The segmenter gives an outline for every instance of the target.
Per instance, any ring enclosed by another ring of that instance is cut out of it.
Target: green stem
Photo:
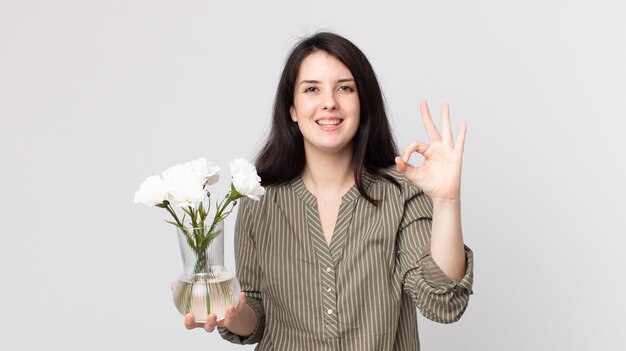
[[[193,240],[189,237],[185,230],[183,230],[187,236],[190,245],[196,254],[196,262],[194,266],[194,274],[203,273],[208,273],[209,270],[206,250],[211,241],[221,233],[215,233],[215,229],[216,225],[232,212],[239,194],[231,190],[220,203],[216,204],[216,213],[207,233],[205,233],[204,223],[208,209],[205,213],[202,203],[199,207],[199,213],[196,214],[191,207],[184,211],[191,217],[193,229]],[[175,218],[177,222],[182,228],[182,225],[174,213],[168,207],[168,210]],[[199,218],[202,226],[197,228]],[[225,212],[230,204],[232,208]],[[192,245],[192,240],[195,241],[195,245]]]
[[[188,313],[191,312],[192,306],[193,288],[195,284],[193,277],[192,276],[189,292],[188,298],[187,311]]]
[[[203,232],[201,233],[196,233],[196,242],[197,244],[195,248],[197,258],[193,273],[208,273],[209,268],[208,266],[206,250],[208,246],[216,236],[221,233],[215,233],[215,228],[217,224],[224,219],[224,211],[233,200],[229,193],[217,206],[217,211],[207,234],[204,233],[204,227],[196,229]],[[232,212],[232,208],[225,214],[227,215]]]
[[[197,249],[193,248],[196,252],[197,259],[194,268],[194,274],[204,273],[208,273],[208,266],[206,250],[204,250],[201,246]]]
[[[164,207],[172,216],[175,220],[177,224],[177,225],[183,233],[187,239],[188,244],[193,248],[195,249],[194,241],[193,240],[189,234],[181,221],[176,214],[176,213],[168,202],[167,201],[166,207]],[[184,222],[184,218],[183,216],[183,220]]]
[[[217,211],[210,228],[209,233],[213,233],[216,224],[220,221],[224,219],[222,216],[223,213],[226,208],[233,200],[230,195],[231,194],[227,194],[224,200],[218,204],[217,209]]]
[[[182,228],[183,228],[183,225],[176,214],[171,207],[171,206],[168,202],[165,208],[174,218],[177,224]]]
[[[205,280],[205,293],[206,311],[207,316],[211,311],[210,294],[209,289],[209,285],[207,280]]]

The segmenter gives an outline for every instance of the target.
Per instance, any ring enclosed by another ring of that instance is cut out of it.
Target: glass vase
[[[209,313],[215,313],[218,321],[224,318],[226,309],[230,306],[237,306],[241,289],[235,274],[224,266],[224,248],[223,221],[219,221],[212,229],[210,225],[203,227],[188,227],[184,229],[177,228],[178,237],[183,264],[184,272],[180,275],[173,288],[173,297],[176,308],[183,315],[192,312],[195,322],[205,323]]]

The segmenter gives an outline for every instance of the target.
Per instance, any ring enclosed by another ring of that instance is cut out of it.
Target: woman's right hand
[[[251,335],[257,326],[256,314],[246,302],[246,296],[244,292],[241,292],[239,302],[237,307],[231,306],[228,307],[225,312],[225,318],[218,321],[216,314],[212,313],[207,316],[207,321],[204,323],[196,323],[193,316],[190,312],[186,315],[184,320],[186,329],[191,330],[197,328],[202,328],[209,332],[213,332],[216,327],[224,327],[236,334],[244,337]],[[174,286],[174,282],[170,282],[170,289],[173,290]]]
[[[245,294],[243,291],[240,295],[239,303],[237,307],[230,306],[226,309],[225,318],[218,321],[215,313],[209,314],[205,323],[199,323],[194,321],[194,316],[190,313],[185,315],[185,327],[189,330],[197,328],[204,328],[208,332],[213,332],[216,326],[220,327],[224,327],[230,330],[232,325],[237,323],[237,317],[243,309],[246,304],[246,299]]]

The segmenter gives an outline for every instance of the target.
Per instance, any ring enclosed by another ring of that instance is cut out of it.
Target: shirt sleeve
[[[240,283],[242,292],[246,293],[246,303],[256,312],[257,322],[256,327],[252,334],[246,337],[238,335],[223,327],[218,327],[219,334],[224,339],[236,344],[253,344],[257,343],[262,339],[265,327],[265,316],[262,295],[260,291],[261,281],[261,272],[257,261],[256,250],[251,223],[258,222],[259,211],[254,211],[253,205],[248,198],[242,198],[240,202],[240,206],[235,226],[235,239],[234,237],[236,269],[238,279]]]
[[[432,201],[421,191],[405,202],[405,210],[397,238],[397,244],[398,262],[403,283],[403,289],[412,299],[415,305],[426,318],[441,323],[451,323],[459,320],[465,311],[472,291],[473,277],[473,254],[469,247],[465,246],[466,266],[466,271],[463,278],[458,282],[448,278],[431,256],[430,247],[430,241],[432,222]]]

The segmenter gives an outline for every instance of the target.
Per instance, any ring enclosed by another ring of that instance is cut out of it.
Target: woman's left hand
[[[456,142],[454,143],[451,126],[449,107],[447,103],[442,106],[442,135],[437,129],[431,118],[426,101],[420,101],[420,110],[428,137],[430,140],[430,144],[417,141],[412,142],[403,152],[402,157],[398,156],[395,160],[397,169],[421,189],[433,200],[455,201],[460,199],[460,190],[461,172],[464,141],[468,125],[462,121]],[[423,155],[425,159],[421,166],[414,167],[407,164],[413,152],[417,152]]]

